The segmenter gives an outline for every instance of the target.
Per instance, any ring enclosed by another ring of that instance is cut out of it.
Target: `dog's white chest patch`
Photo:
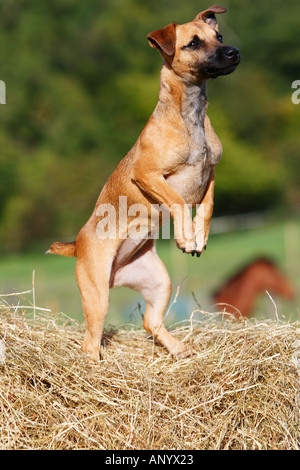
[[[204,122],[206,111],[206,97],[205,90],[201,90],[201,88],[194,86],[187,90],[186,96],[182,108],[182,116],[186,126],[189,136],[189,153],[187,163],[193,165],[201,162],[201,163],[205,165],[207,157],[207,145],[204,127]]]
[[[190,133],[191,138],[190,143],[190,151],[187,163],[193,165],[201,162],[202,166],[206,166],[207,154],[207,144],[204,129],[199,123],[194,125]]]

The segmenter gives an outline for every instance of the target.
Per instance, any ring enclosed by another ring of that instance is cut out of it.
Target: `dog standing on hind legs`
[[[170,213],[174,222],[174,232],[178,248],[185,253],[199,256],[206,247],[213,208],[214,184],[214,168],[221,158],[222,146],[211,125],[206,112],[207,105],[206,84],[208,79],[228,74],[234,71],[241,60],[238,49],[224,45],[219,31],[215,13],[225,13],[225,8],[214,5],[196,16],[193,21],[182,25],[172,23],[163,28],[150,33],[147,37],[149,44],[160,52],[164,60],[161,71],[159,98],[157,105],[136,143],[109,178],[101,192],[91,217],[81,230],[75,242],[71,243],[54,242],[48,252],[68,256],[77,256],[76,279],[81,295],[86,327],[83,349],[93,359],[99,362],[99,348],[109,301],[109,288],[116,286],[127,286],[139,292],[146,302],[144,328],[174,356],[190,354],[188,349],[167,331],[162,320],[171,295],[171,283],[166,268],[156,252],[154,242],[151,235],[160,223],[153,224],[153,207],[158,204]],[[138,204],[145,208],[144,233],[139,237],[130,237],[130,227],[134,221],[133,217],[125,220],[120,205],[120,196],[126,196],[129,207]],[[117,222],[122,229],[102,237],[98,229],[103,216],[102,207],[113,206]],[[198,207],[193,221],[188,206]]]

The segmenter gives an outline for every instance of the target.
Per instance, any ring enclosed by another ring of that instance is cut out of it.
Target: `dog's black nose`
[[[239,49],[233,47],[229,47],[223,52],[225,52],[225,56],[229,59],[233,60],[234,59],[240,58]]]

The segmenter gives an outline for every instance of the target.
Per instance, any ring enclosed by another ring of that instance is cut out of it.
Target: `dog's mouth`
[[[201,72],[205,75],[211,78],[217,78],[218,76],[222,76],[230,74],[235,70],[240,62],[240,58],[237,63],[226,66],[221,68],[213,67],[206,67],[202,68]]]
[[[231,74],[236,68],[240,62],[240,55],[238,49],[234,48],[224,47],[219,49],[213,59],[205,64],[201,64],[200,72],[210,78],[217,78],[215,77]]]

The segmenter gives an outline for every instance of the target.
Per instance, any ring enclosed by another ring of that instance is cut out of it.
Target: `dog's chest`
[[[206,165],[210,166],[215,163],[212,149],[210,148],[209,141],[205,133],[205,124],[204,124],[206,113],[206,95],[205,90],[202,90],[198,87],[192,87],[186,94],[186,96],[182,106],[181,114],[184,122],[187,134],[186,163],[188,165],[200,165],[204,168]]]
[[[186,115],[184,120],[187,128],[188,135],[187,158],[186,163],[192,165],[201,164],[205,166],[208,155],[207,143],[205,134],[204,125],[204,119],[198,111],[196,105],[194,110],[193,108],[188,115]]]
[[[216,152],[210,140],[210,135],[206,135],[205,128],[206,104],[206,95],[203,93],[199,93],[199,88],[195,86],[195,90],[191,89],[184,102],[182,108],[181,113],[185,126],[186,144],[182,160],[182,165],[179,166],[177,171],[167,178],[168,183],[187,203],[196,204],[200,202],[205,192],[212,168],[220,160],[220,152]]]

